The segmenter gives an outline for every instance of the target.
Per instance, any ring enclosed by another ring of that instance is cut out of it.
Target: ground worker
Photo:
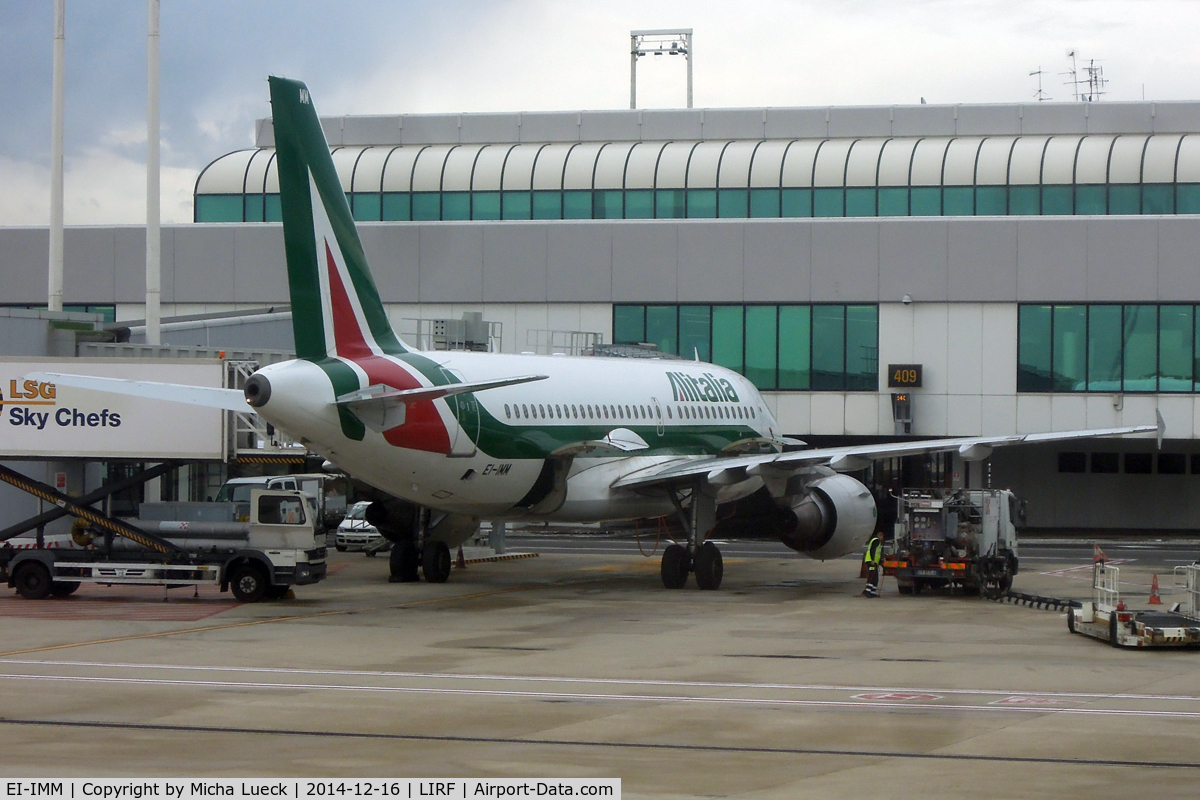
[[[867,582],[863,592],[863,597],[878,597],[882,546],[881,539],[877,536],[873,536],[867,544],[864,554],[862,571],[865,575]]]

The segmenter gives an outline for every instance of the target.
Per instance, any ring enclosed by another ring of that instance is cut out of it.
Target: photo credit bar
[[[237,800],[284,798],[291,800],[369,798],[556,798],[560,797],[621,799],[621,779],[543,778],[501,779],[480,778],[432,779],[294,779],[188,778],[72,779],[11,779],[2,782],[3,798],[50,800],[194,800],[231,797]]]

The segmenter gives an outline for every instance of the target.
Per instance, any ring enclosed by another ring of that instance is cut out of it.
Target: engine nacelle
[[[785,545],[814,559],[823,560],[837,558],[856,550],[867,541],[875,528],[877,513],[875,501],[867,487],[853,478],[839,474],[821,478],[808,485],[806,494],[801,497],[784,516],[780,539]]]
[[[418,506],[396,498],[392,498],[385,500],[377,500],[368,506],[364,516],[366,521],[378,530],[380,534],[393,543],[398,543],[410,540],[414,534],[419,510]]]

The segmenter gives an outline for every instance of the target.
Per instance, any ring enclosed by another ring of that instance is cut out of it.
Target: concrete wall
[[[1118,532],[1144,532],[1152,530],[1188,530],[1200,533],[1200,474],[1162,475],[1063,473],[1058,472],[1058,453],[1062,451],[1103,452],[1155,452],[1154,439],[1140,440],[1082,442],[1052,446],[1024,446],[997,450],[992,459],[992,485],[998,488],[1010,488],[1028,502],[1028,520],[1030,527],[1048,529],[1105,529]],[[1166,440],[1162,452],[1193,454],[1200,451],[1195,441]]]
[[[1135,217],[911,218],[505,222],[362,223],[359,231],[383,300],[390,303],[828,302],[898,302],[907,294],[919,302],[1200,302],[1200,219],[1190,216]],[[171,225],[163,229],[163,302],[214,305],[286,305],[288,296],[281,226],[276,223]],[[66,233],[65,303],[138,304],[144,302],[144,259],[139,227],[71,228]],[[0,252],[6,252],[6,303],[45,302],[45,229],[2,228]]]

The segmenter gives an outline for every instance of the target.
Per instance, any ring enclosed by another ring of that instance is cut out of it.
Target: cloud
[[[570,3],[553,0],[448,0],[428,4],[412,0],[261,0],[177,0],[162,10],[163,219],[191,219],[174,189],[225,152],[252,146],[253,120],[270,115],[265,77],[274,73],[304,79],[324,115],[626,108],[629,96],[629,31],[634,28],[693,27],[696,107],[894,104],[1019,102],[1030,101],[1038,81],[1028,73],[1042,67],[1045,91],[1058,101],[1072,98],[1064,76],[1067,48],[1100,60],[1109,82],[1106,101],[1142,98],[1172,100],[1195,99],[1193,75],[1200,70],[1200,50],[1191,42],[1200,19],[1200,4],[1160,0],[849,0],[741,0],[609,0],[603,3]],[[67,22],[67,132],[69,219],[136,223],[144,218],[141,183],[145,122],[145,5],[118,0],[69,4]],[[0,78],[6,87],[5,113],[0,120],[0,178],[1,223],[45,223],[48,191],[38,180],[48,169],[51,3],[0,3]],[[684,98],[683,59],[650,57],[639,63],[638,94],[641,107],[680,106]]]
[[[66,225],[144,224],[146,212],[146,172],[144,163],[112,151],[96,148],[64,161],[64,220]],[[50,169],[32,162],[0,157],[0,218],[4,225],[48,225],[50,202]],[[192,221],[192,195],[198,169],[162,166],[160,174],[160,214],[163,223],[182,223]]]

